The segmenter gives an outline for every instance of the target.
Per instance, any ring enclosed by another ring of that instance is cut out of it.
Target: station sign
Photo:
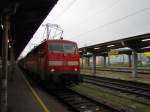
[[[108,52],[109,57],[110,56],[113,55],[118,55],[119,53],[120,52],[116,50],[112,50]]]
[[[145,53],[144,54],[145,57],[150,57],[150,52],[147,52]]]

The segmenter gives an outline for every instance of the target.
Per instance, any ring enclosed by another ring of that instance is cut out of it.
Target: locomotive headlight
[[[49,61],[48,65],[49,63],[49,66],[62,66],[63,62],[61,61]]]
[[[68,65],[71,66],[78,66],[79,64],[79,62],[77,61],[68,61]]]
[[[73,70],[77,71],[79,69],[76,68]]]
[[[52,68],[51,71],[52,72],[54,72],[56,70]]]

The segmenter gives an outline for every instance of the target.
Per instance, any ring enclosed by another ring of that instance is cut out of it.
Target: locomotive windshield
[[[62,42],[64,43],[60,42],[51,42],[49,43],[48,44],[48,48],[49,52],[60,53],[62,53],[71,54],[76,52],[76,44],[72,43]]]

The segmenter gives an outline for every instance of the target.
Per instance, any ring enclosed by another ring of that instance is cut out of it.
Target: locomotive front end
[[[79,61],[80,57],[78,52],[78,48],[76,43],[69,41],[62,40],[58,40],[56,41],[49,41],[48,44],[48,73],[50,78],[55,82],[72,83],[76,83],[80,82],[80,63]]]

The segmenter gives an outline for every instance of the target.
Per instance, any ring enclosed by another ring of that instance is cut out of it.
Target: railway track
[[[104,71],[108,71],[121,72],[131,73],[133,71],[131,69],[125,68],[111,68],[101,69],[97,68],[97,70]],[[148,69],[138,69],[138,71],[136,72],[143,74],[150,74],[150,70]]]
[[[114,107],[111,105],[105,102],[104,104],[104,102],[96,101],[86,96],[76,92],[70,89],[65,87],[61,88],[58,87],[54,89],[50,88],[46,89],[48,90],[50,94],[54,95],[57,99],[66,105],[67,105],[70,110],[76,112],[128,112],[124,110],[123,109]]]
[[[47,83],[35,82],[37,81],[33,80],[29,77],[27,77],[28,81],[32,84],[32,83],[36,84],[40,87],[45,91],[50,94],[54,96],[60,101],[68,107],[68,110],[69,108],[71,112],[73,111],[74,112],[129,112],[131,111],[127,111],[121,108],[115,107],[112,106],[114,105],[109,104],[106,102],[102,102],[94,100],[93,99],[79,93],[74,91],[68,87],[66,87],[59,85],[55,85]]]
[[[118,68],[120,67],[113,68],[109,67],[105,68],[101,68],[97,67],[96,70],[99,71],[108,71],[121,72],[131,73],[132,71],[132,69],[130,68]],[[138,69],[138,71],[136,72],[143,74],[150,74],[150,69]],[[90,70],[92,68],[85,68]]]
[[[129,81],[114,79],[102,77],[91,76],[87,75],[83,75],[84,79],[83,81],[86,83],[88,83],[99,86],[108,88],[117,90],[128,93],[136,95],[136,97],[139,97],[149,101],[150,103],[150,85],[148,84],[141,83],[137,83],[132,81]]]

